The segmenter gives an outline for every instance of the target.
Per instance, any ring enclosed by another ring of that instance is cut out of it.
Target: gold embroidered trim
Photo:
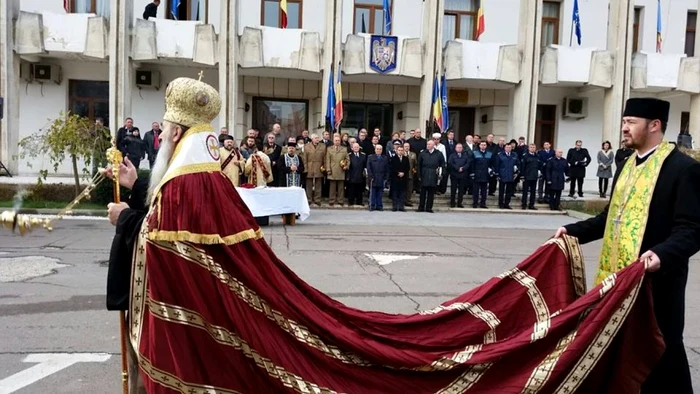
[[[275,364],[271,359],[263,357],[244,340],[234,333],[223,327],[210,324],[201,315],[194,311],[178,306],[168,304],[152,299],[148,301],[149,311],[156,317],[167,322],[176,323],[204,330],[218,343],[232,347],[241,352],[247,357],[253,360],[258,367],[266,371],[270,376],[279,380],[283,385],[300,393],[311,393],[336,394],[336,391],[323,387],[305,380],[300,376],[287,371],[282,367]]]
[[[559,359],[573,341],[577,334],[577,330],[574,330],[564,337],[560,339],[552,352],[547,355],[544,359],[533,371],[525,386],[521,392],[523,394],[534,394],[539,392],[547,382],[551,375],[551,374]]]
[[[177,144],[169,161],[169,166],[180,152],[181,152],[184,140],[196,134],[203,133],[214,133],[214,127],[210,124],[199,124],[189,128],[185,134],[181,138],[180,142]]]
[[[441,305],[429,310],[419,312],[419,314],[424,315],[436,314],[442,311],[458,310],[467,311],[475,317],[481,320],[489,326],[490,330],[484,335],[484,344],[496,342],[496,335],[495,331],[497,327],[501,322],[493,312],[488,310],[482,309],[484,308],[477,304],[459,302],[447,305]]]
[[[487,363],[485,364],[478,364],[471,366],[462,374],[449,385],[436,393],[437,394],[462,394],[468,390],[479,381],[479,380],[493,364],[491,363]]]
[[[254,230],[248,229],[235,234],[222,237],[218,234],[198,234],[187,231],[169,231],[157,230],[151,231],[148,235],[149,240],[153,241],[168,242],[186,242],[209,245],[214,244],[220,244],[231,245],[253,239],[258,240],[265,237],[261,229]]]
[[[138,354],[141,333],[143,314],[147,291],[147,274],[146,270],[147,256],[147,230],[149,217],[153,214],[152,209],[146,216],[143,222],[134,250],[131,281],[130,292],[129,317],[129,327],[130,339],[133,347]]]
[[[604,328],[599,332],[594,341],[592,341],[585,353],[580,357],[578,362],[574,367],[555,392],[560,393],[574,393],[596,364],[614,338],[622,324],[625,320],[635,302],[643,281],[643,277],[613,314]]]
[[[566,235],[565,234],[563,237],[550,239],[544,244],[555,244],[562,250],[570,264],[573,285],[577,297],[583,296],[587,290],[585,272],[585,267],[583,255],[577,238]]]
[[[529,275],[525,272],[516,267],[498,276],[502,279],[509,277],[515,280],[527,289],[527,294],[535,311],[537,320],[534,326],[531,336],[531,343],[546,336],[551,324],[551,316],[547,305],[541,292],[536,285],[536,279]]]
[[[144,374],[153,381],[165,387],[180,393],[183,394],[240,394],[239,392],[232,390],[206,385],[198,385],[186,382],[185,382],[174,375],[154,367],[150,361],[141,355],[139,362],[140,367]]]

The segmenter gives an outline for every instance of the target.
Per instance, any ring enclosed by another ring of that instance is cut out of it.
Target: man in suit
[[[389,176],[389,166],[387,156],[382,154],[383,149],[381,144],[377,144],[375,147],[375,154],[370,156],[367,161],[367,176],[370,181],[370,211],[378,210],[383,212],[383,204],[382,200],[384,188]]]
[[[367,160],[367,155],[361,152],[361,148],[359,143],[354,143],[351,148],[353,152],[349,154],[350,167],[347,172],[348,191],[349,205],[352,206],[356,205],[361,206],[363,205],[362,201],[365,185],[365,172]]]
[[[411,201],[414,188],[414,184],[417,172],[417,155],[410,150],[410,143],[408,142],[403,143],[404,153],[409,162],[409,169],[408,178],[406,183],[405,202],[405,206],[412,207],[413,205]]]
[[[582,140],[576,140],[575,147],[568,150],[567,159],[570,165],[569,172],[569,176],[571,180],[569,197],[574,197],[576,185],[578,185],[578,196],[583,198],[583,184],[586,173],[586,167],[591,163],[591,158],[586,148],[582,148]]]
[[[549,203],[550,193],[549,194],[550,183],[547,179],[547,175],[546,166],[549,160],[555,156],[555,152],[551,148],[551,144],[548,142],[544,142],[543,149],[537,152],[538,159],[539,163],[539,167],[540,175],[538,179],[538,203]]]
[[[453,208],[456,206],[460,208],[464,208],[463,203],[463,197],[465,193],[467,181],[471,172],[471,157],[464,152],[462,143],[455,146],[455,152],[450,155],[448,159],[448,168],[450,176],[451,188],[450,206]],[[457,195],[456,205],[455,203],[455,197]]]
[[[391,186],[392,210],[394,212],[398,211],[405,212],[405,195],[410,169],[409,159],[404,155],[404,148],[400,143],[393,146],[395,155],[391,159],[390,165],[391,173]]]
[[[143,17],[143,19],[147,20],[150,18],[156,18],[157,14],[157,9],[160,4],[160,0],[153,0],[151,3],[147,4],[144,10]]]
[[[444,155],[435,148],[435,139],[439,140],[439,136],[427,142],[427,148],[418,155],[418,180],[421,184],[420,200],[419,205],[418,212],[426,212],[433,213],[432,207],[433,207],[434,196],[439,182],[439,175],[447,175],[442,173],[445,163]]]

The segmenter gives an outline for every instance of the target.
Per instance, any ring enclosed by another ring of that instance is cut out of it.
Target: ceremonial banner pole
[[[129,391],[128,378],[127,345],[126,318],[125,310],[119,312],[121,352],[122,378],[123,393],[128,394]],[[120,165],[123,159],[122,154],[113,143],[112,147],[107,150],[106,155],[108,160],[112,166],[113,182],[113,200],[115,204],[120,204],[120,188],[119,177]]]

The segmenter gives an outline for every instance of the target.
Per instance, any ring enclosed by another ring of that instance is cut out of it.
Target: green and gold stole
[[[627,160],[618,178],[609,207],[599,264],[595,283],[599,284],[607,277],[636,261],[639,256],[641,246],[647,223],[650,205],[661,168],[665,160],[675,147],[667,142],[662,142],[651,156],[643,163],[637,166],[634,154]]]

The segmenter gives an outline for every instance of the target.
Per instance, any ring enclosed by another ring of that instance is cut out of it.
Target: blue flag
[[[171,0],[170,5],[170,11],[172,16],[174,20],[179,20],[179,6],[181,1],[179,0]]]
[[[573,12],[572,17],[572,22],[574,26],[576,36],[578,45],[580,46],[582,41],[582,37],[581,24],[579,10],[579,5],[578,0],[574,0]]]
[[[441,94],[442,116],[442,121],[441,130],[443,133],[446,132],[450,125],[449,120],[449,113],[447,99],[447,95],[446,76],[443,71],[443,75],[441,85]]]
[[[390,35],[391,33],[392,22],[391,9],[390,5],[389,0],[383,0],[383,4],[384,24],[384,30],[383,34],[386,35]]]
[[[327,104],[326,119],[331,131],[334,130],[335,122],[335,96],[334,79],[333,66],[331,65],[328,83],[328,91]]]

